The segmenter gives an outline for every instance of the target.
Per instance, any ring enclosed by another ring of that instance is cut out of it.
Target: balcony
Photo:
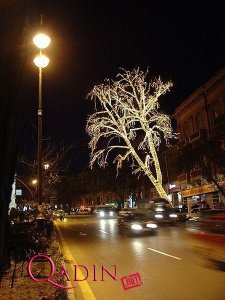
[[[202,170],[200,167],[199,169],[191,170],[190,175],[192,180],[196,181],[197,180],[201,180],[202,178]]]
[[[188,139],[184,139],[180,141],[175,145],[175,149],[178,150],[179,150],[187,145],[188,141]]]
[[[179,184],[184,183],[188,182],[187,181],[187,173],[185,173],[179,176],[178,177]]]
[[[205,129],[201,129],[197,131],[190,135],[189,140],[190,143],[192,143],[197,140],[201,139],[205,139],[206,135],[206,131]]]

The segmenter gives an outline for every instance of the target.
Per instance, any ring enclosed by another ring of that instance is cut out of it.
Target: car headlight
[[[163,216],[162,214],[156,214],[155,217],[156,218],[160,219],[164,217]]]
[[[105,215],[106,214],[102,211],[100,211],[99,214],[101,217],[104,217]]]
[[[154,210],[157,212],[161,212],[165,210],[164,209],[160,207],[158,207]]]
[[[136,230],[141,230],[142,228],[142,226],[138,224],[133,224],[132,226],[131,224],[131,229]]]
[[[170,214],[169,217],[173,218],[177,218],[177,214]]]
[[[147,227],[151,228],[155,228],[159,227],[155,224],[152,224],[150,223],[146,225]]]
[[[111,216],[113,216],[114,214],[111,210],[109,214]]]

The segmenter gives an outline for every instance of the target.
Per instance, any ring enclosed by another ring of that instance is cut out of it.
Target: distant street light
[[[38,185],[38,201],[39,205],[42,205],[42,69],[46,67],[49,63],[49,61],[48,57],[42,54],[42,49],[44,49],[48,47],[51,41],[51,39],[46,35],[42,33],[38,33],[33,39],[34,44],[40,49],[40,51],[39,55],[35,57],[34,61],[35,65],[39,68],[39,83],[38,104],[38,147],[37,151],[38,155],[38,181],[37,179]],[[41,26],[42,24],[42,19],[41,21]]]
[[[35,197],[39,196],[37,194],[38,184],[38,180],[37,179],[33,179],[31,182],[32,184],[35,188]]]
[[[37,183],[37,179],[33,179],[35,180],[32,180],[32,185],[36,185]]]
[[[47,162],[45,165],[44,163],[44,168],[45,170],[49,169],[49,164]]]

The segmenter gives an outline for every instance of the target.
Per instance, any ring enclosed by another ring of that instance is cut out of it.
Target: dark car
[[[98,206],[94,211],[93,213],[97,215],[98,218],[116,218],[118,216],[118,212],[117,211],[114,207],[106,206]]]
[[[127,216],[120,216],[118,219],[118,228],[120,233],[124,233],[130,235],[141,234],[150,233],[154,233],[157,231],[157,227],[158,227],[155,221],[151,219],[149,215],[144,213],[134,212],[136,213],[131,214]]]
[[[186,222],[187,218],[187,213],[188,213],[186,208],[180,208],[176,207],[178,208],[174,208],[174,213],[177,214],[177,221],[182,222]]]
[[[169,224],[174,225],[178,220],[178,215],[175,210],[175,209],[162,206],[158,206],[153,209],[152,208],[152,213],[154,218],[157,223],[164,224]]]
[[[65,214],[64,210],[60,209],[53,212],[53,218],[56,219],[62,219],[60,220],[64,219],[65,215]]]

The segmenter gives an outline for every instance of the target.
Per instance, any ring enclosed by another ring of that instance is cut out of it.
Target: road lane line
[[[173,258],[179,260],[183,260],[181,258],[168,254],[157,250],[152,248],[147,248],[148,250],[152,250],[150,251],[156,252],[163,255]]]
[[[58,237],[59,235],[60,242],[62,246],[63,252],[65,258],[64,259],[69,261],[71,262],[70,265],[73,270],[74,266],[74,265],[78,265],[75,260],[64,238],[63,237],[61,232],[57,225],[55,227],[57,231]],[[81,282],[79,281],[77,282],[82,293],[84,299],[92,300],[96,300],[96,298],[93,293],[91,288],[86,280]],[[79,267],[77,270],[78,276],[78,278],[84,278],[84,276],[81,271]]]
[[[88,234],[80,232],[79,231],[78,235],[85,236]]]
[[[103,230],[99,230],[99,231],[104,233],[107,234],[109,233]]]

